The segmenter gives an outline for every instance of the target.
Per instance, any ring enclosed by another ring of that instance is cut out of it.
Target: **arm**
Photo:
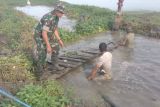
[[[97,63],[93,69],[92,68],[91,74],[86,78],[89,80],[91,80],[95,78],[97,72],[100,67]]]
[[[122,41],[123,42],[119,45],[124,46],[126,44],[127,40],[126,36]]]
[[[47,48],[47,52],[50,53],[52,52],[52,49],[48,40],[48,38],[47,31],[43,30],[42,32],[42,36]]]
[[[56,38],[61,46],[62,47],[64,47],[63,41],[61,39],[59,35],[58,28],[56,28],[54,32]]]

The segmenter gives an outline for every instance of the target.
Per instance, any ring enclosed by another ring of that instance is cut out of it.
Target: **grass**
[[[125,20],[132,21],[130,20],[134,20],[138,22],[149,23],[157,25],[160,25],[160,20],[159,16],[160,18],[160,13],[158,12],[146,12],[144,11],[138,12],[134,11],[136,12],[126,12],[125,15],[126,13]]]
[[[0,82],[6,83],[10,83],[17,84],[19,82],[24,82],[22,83],[28,82],[33,80],[34,78],[33,74],[30,72],[32,67],[32,64],[24,54],[17,54],[19,55],[12,56],[0,57]]]
[[[66,15],[70,18],[76,19],[77,21],[75,28],[75,32],[68,32],[62,29],[60,31],[61,36],[63,39],[63,40],[67,42],[79,40],[81,38],[86,36],[90,36],[97,33],[102,32],[109,30],[111,26],[109,25],[111,21],[112,22],[113,22],[114,14],[114,12],[108,9],[100,8],[93,6],[87,6],[81,5],[83,6],[77,5],[71,5],[67,3],[64,3],[66,7]]]
[[[46,81],[45,83],[37,85],[38,84],[33,84],[27,85],[19,91],[16,95],[22,101],[23,101],[33,107],[72,107],[74,103],[76,102],[72,100],[70,94],[71,89],[68,89],[66,92],[66,88],[64,91],[64,88],[58,83],[54,81]],[[21,107],[21,106],[11,101],[5,99],[2,104],[0,104],[1,107]]]
[[[151,29],[154,29],[160,26],[160,20],[159,16],[160,18],[160,13],[158,12],[149,12],[144,11],[140,12],[126,12],[124,18],[125,21],[127,22],[131,22],[132,26],[133,26],[134,32],[149,36],[155,36],[150,33]],[[156,37],[159,36],[160,38],[160,35],[156,35]]]
[[[33,74],[32,73],[33,64],[31,56],[28,54],[26,53],[30,51],[31,51],[32,43],[32,29],[36,21],[30,17],[26,17],[26,15],[13,9],[13,6],[15,2],[7,0],[0,0],[1,4],[0,5],[0,35],[5,37],[7,38],[7,42],[3,47],[1,51],[6,51],[6,49],[10,51],[7,51],[9,55],[5,56],[0,56],[0,68],[1,78],[0,82],[2,83],[19,84],[19,83],[23,82],[24,84],[28,82],[28,81],[32,81],[34,78]],[[6,85],[4,84],[4,88]],[[23,0],[18,0],[21,1]],[[9,88],[10,89],[11,85]]]

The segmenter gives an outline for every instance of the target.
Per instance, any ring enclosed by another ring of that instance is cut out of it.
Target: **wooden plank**
[[[68,63],[59,62],[59,65],[66,68],[73,68],[77,66],[78,65],[66,64]]]
[[[83,62],[83,63],[87,61],[84,60],[76,59],[63,56],[60,56],[59,59],[72,61],[75,62]]]
[[[78,56],[82,56],[86,58],[91,58],[95,56],[94,54],[84,53],[85,52],[80,52],[79,51]]]
[[[47,68],[48,71],[55,71],[56,73],[57,69],[53,68]]]
[[[95,48],[91,48],[88,50],[93,51],[99,51],[99,49]]]
[[[88,60],[92,57],[87,57],[79,55],[75,55],[77,56],[68,56],[69,58],[80,59],[84,60]]]
[[[94,57],[94,55],[86,53],[78,52],[77,51],[77,55],[63,55],[61,56],[71,58],[75,59],[88,60],[89,60],[89,59]]]
[[[100,54],[100,52],[96,51],[83,50],[81,52],[85,53],[94,54],[95,55],[96,54]]]
[[[66,62],[63,61],[65,60],[58,60],[58,63],[63,63],[70,64],[76,66],[82,65],[82,63],[80,62],[75,62],[66,60]]]
[[[60,70],[56,68],[53,66],[54,67],[49,67],[46,69],[50,72],[56,72],[54,73],[59,72],[65,69],[64,67],[61,67],[62,70]]]
[[[64,76],[70,72],[71,70],[71,68],[67,68],[67,69],[63,71],[63,72],[59,75],[54,79],[59,79],[63,76]]]

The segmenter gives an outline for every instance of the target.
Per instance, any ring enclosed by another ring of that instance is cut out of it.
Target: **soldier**
[[[59,18],[61,18],[64,14],[64,7],[59,5],[54,9],[54,10],[48,13],[43,16],[38,24],[35,28],[34,37],[36,44],[35,49],[36,47],[35,53],[34,51],[36,58],[37,70],[40,74],[42,72],[47,63],[55,65],[57,57],[59,50],[59,44],[62,48],[64,46],[63,42],[60,36],[59,37],[58,26]]]

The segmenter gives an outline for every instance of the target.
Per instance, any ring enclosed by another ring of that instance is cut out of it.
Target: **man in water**
[[[92,69],[91,73],[88,77],[88,80],[91,80],[95,78],[97,74],[98,71],[100,74],[103,74],[102,79],[105,79],[103,80],[107,79],[111,79],[112,77],[111,69],[112,63],[112,54],[109,52],[107,52],[107,44],[105,43],[100,43],[99,45],[99,49],[101,53],[100,57],[99,57],[97,62],[93,69]]]
[[[119,45],[124,46],[131,48],[133,48],[134,44],[134,34],[132,28],[131,23],[129,23],[125,25],[126,27],[126,29],[125,29],[127,33],[124,37],[123,39],[122,37],[122,41],[121,39]]]
[[[58,25],[59,19],[60,18],[64,15],[64,7],[60,5],[56,5],[58,6],[52,11],[43,16],[38,24],[35,28],[34,37],[36,44],[34,53],[36,57],[37,71],[41,73],[44,69],[44,68],[48,62],[48,64],[53,64],[53,67],[56,62],[56,60],[59,50],[59,44],[62,48],[64,46],[63,42],[59,35],[58,29]]]

